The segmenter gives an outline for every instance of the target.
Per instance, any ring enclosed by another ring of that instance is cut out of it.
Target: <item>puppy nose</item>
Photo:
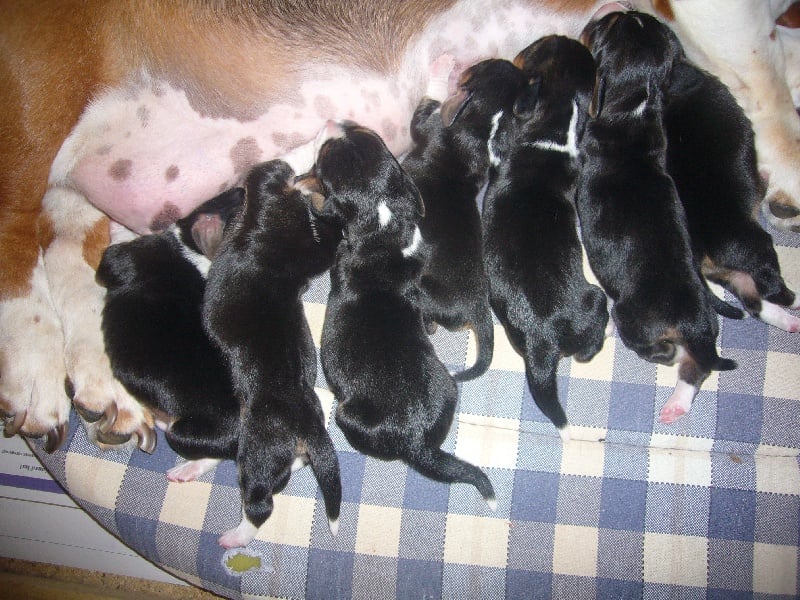
[[[605,16],[614,12],[627,12],[633,10],[633,7],[630,3],[622,1],[614,1],[600,6],[590,19],[590,22],[594,22],[599,20]]]

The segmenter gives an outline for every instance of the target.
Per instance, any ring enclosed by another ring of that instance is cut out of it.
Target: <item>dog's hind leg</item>
[[[438,448],[432,448],[423,445],[413,453],[413,456],[408,458],[408,464],[424,476],[434,480],[446,483],[465,483],[473,485],[481,494],[492,511],[496,511],[497,503],[495,494],[492,484],[486,475],[479,468],[448,453]]]

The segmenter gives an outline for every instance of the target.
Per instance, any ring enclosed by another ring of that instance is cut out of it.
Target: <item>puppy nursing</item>
[[[247,177],[244,210],[226,235],[209,272],[204,309],[207,330],[227,360],[241,413],[237,460],[244,516],[239,526],[223,534],[219,541],[223,547],[246,546],[273,511],[273,495],[285,486],[295,465],[309,463],[320,487],[332,532],[336,533],[341,499],[341,486],[337,456],[326,429],[322,407],[314,389],[317,366],[315,348],[300,298],[310,279],[329,268],[340,237],[340,231],[314,219],[310,203],[293,183],[294,173],[284,161],[272,161],[255,168]]]
[[[786,331],[795,333],[800,331],[800,319],[787,313],[782,307],[799,308],[800,302],[784,283],[771,237],[753,217],[764,197],[765,187],[758,170],[754,137],[751,124],[729,90],[715,77],[685,62],[678,40],[668,28],[662,25],[663,33],[673,38],[672,46],[678,62],[666,100],[664,119],[667,137],[667,169],[673,179],[686,214],[689,232],[695,257],[707,278],[722,285],[736,296],[750,314]]]
[[[494,490],[487,476],[478,468],[440,449],[452,423],[458,395],[457,385],[437,356],[424,328],[418,288],[427,253],[419,228],[423,207],[418,190],[376,134],[357,125],[344,125],[321,148],[315,170],[325,192],[328,217],[343,226],[345,239],[340,243],[331,275],[331,287],[322,335],[321,359],[325,375],[337,399],[336,422],[352,446],[365,454],[385,460],[401,459],[422,474],[437,481],[473,484],[492,508],[496,504]]]
[[[684,212],[672,180],[666,172],[666,136],[661,122],[665,91],[676,63],[671,41],[655,19],[636,13],[613,13],[587,25],[583,37],[597,61],[598,79],[592,108],[596,116],[589,121],[581,149],[585,161],[579,181],[576,202],[582,227],[584,243],[593,270],[614,304],[612,311],[622,341],[644,359],[665,364],[679,363],[679,383],[660,413],[660,421],[670,423],[687,412],[698,389],[711,371],[735,369],[736,362],[719,357],[715,345],[718,329],[715,300],[701,277],[693,258]]]
[[[419,227],[430,252],[420,279],[420,302],[428,329],[436,322],[452,330],[469,326],[475,331],[478,351],[475,365],[453,376],[458,381],[476,378],[488,369],[493,356],[494,328],[488,293],[488,284],[483,267],[481,221],[475,200],[487,177],[489,158],[487,144],[491,128],[491,118],[498,110],[496,99],[506,97],[503,88],[509,85],[506,71],[502,69],[492,75],[486,65],[510,64],[503,61],[478,64],[463,73],[458,92],[443,103],[453,59],[445,55],[436,64],[426,96],[416,110],[411,123],[412,149],[402,162],[402,167],[414,182],[424,201],[425,213]]]
[[[226,366],[220,353],[205,334],[201,315],[206,273],[215,248],[221,240],[226,223],[241,206],[243,191],[235,188],[202,205],[168,231],[109,246],[100,262],[96,275],[98,282],[107,289],[102,321],[106,349],[114,374],[132,394],[156,414],[164,427],[166,440],[175,452],[188,459],[235,459],[239,427],[239,411]],[[169,477],[178,480],[193,478],[215,465],[214,460],[184,464],[169,473]],[[114,444],[114,439],[101,427],[98,440]],[[152,452],[156,440],[152,436],[145,449]]]
[[[490,280],[492,306],[516,351],[524,358],[527,381],[536,404],[558,429],[563,438],[568,439],[567,417],[557,398],[556,371],[560,357],[574,355],[579,360],[588,361],[602,348],[608,317],[605,293],[587,282],[582,272],[582,256],[571,199],[578,171],[577,141],[586,121],[586,113],[595,77],[594,61],[588,50],[575,40],[553,36],[539,40],[520,53],[514,62],[524,70],[511,75],[516,87],[496,115],[494,135],[490,141],[490,152],[498,158],[485,198],[483,213],[486,269]]]

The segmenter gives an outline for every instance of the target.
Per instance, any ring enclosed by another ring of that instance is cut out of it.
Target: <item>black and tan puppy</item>
[[[238,187],[205,203],[166,232],[142,237],[108,246],[97,270],[97,281],[107,289],[102,324],[106,349],[114,373],[128,391],[152,410],[165,430],[165,439],[175,452],[191,461],[168,471],[171,480],[193,479],[214,466],[219,459],[235,459],[239,428],[239,412],[227,368],[221,354],[205,333],[201,317],[206,275],[214,249],[221,239],[225,225],[241,207],[244,191]]]
[[[488,284],[482,260],[483,249],[480,216],[475,199],[486,181],[489,164],[488,140],[492,127],[492,118],[502,107],[501,101],[508,96],[507,88],[517,82],[513,77],[510,83],[506,74],[514,66],[503,60],[489,60],[475,65],[463,72],[457,93],[445,100],[447,78],[452,66],[452,59],[446,55],[436,63],[426,95],[415,111],[411,124],[413,147],[401,164],[421,192],[426,212],[420,223],[421,232],[430,252],[421,277],[420,300],[427,327],[436,322],[451,330],[469,327],[475,332],[478,352],[475,364],[453,376],[458,381],[476,378],[488,369],[493,356],[494,326],[488,295]]]
[[[485,195],[483,214],[486,268],[490,282],[492,307],[505,329],[512,344],[524,359],[528,384],[537,406],[555,425],[564,439],[569,439],[568,420],[558,398],[556,375],[559,358],[574,355],[577,360],[590,360],[602,347],[609,318],[604,291],[586,281],[582,268],[582,253],[572,201],[578,170],[578,145],[595,81],[595,66],[591,53],[577,41],[562,36],[549,36],[534,43],[517,56],[514,63],[523,69],[525,85],[513,104],[498,118],[495,134],[491,141],[492,151],[499,158]]]
[[[352,446],[365,454],[385,460],[401,459],[425,476],[446,483],[460,482],[473,484],[492,507],[496,504],[492,483],[480,469],[440,449],[451,426],[458,395],[456,383],[437,356],[424,328],[418,286],[427,255],[418,224],[422,216],[421,198],[414,184],[374,131],[352,124],[343,124],[321,148],[315,169],[326,198],[325,211],[343,227],[345,237],[337,251],[322,336],[321,357],[324,373],[338,401],[335,420]]]
[[[576,201],[586,251],[593,271],[614,304],[612,313],[622,341],[644,359],[663,364],[679,364],[677,387],[661,411],[660,420],[668,424],[687,412],[698,390],[710,371],[735,369],[735,361],[719,358],[715,344],[719,329],[714,307],[722,302],[713,296],[699,273],[692,254],[686,218],[672,180],[666,172],[666,138],[662,122],[665,90],[671,80],[675,58],[671,39],[654,20],[636,12],[616,12],[588,24],[582,37],[596,59],[598,75],[589,122],[580,148],[584,165],[579,177]]]
[[[664,120],[667,136],[667,169],[674,181],[687,217],[689,232],[695,256],[707,278],[722,285],[735,295],[751,315],[789,332],[800,332],[800,319],[787,313],[782,307],[800,308],[795,293],[788,289],[781,275],[778,259],[771,236],[763,229],[754,216],[764,197],[766,187],[759,173],[751,123],[729,90],[720,80],[688,63],[677,38],[665,25],[661,25],[667,35],[673,37],[676,66],[666,98]]]
[[[226,548],[246,545],[273,511],[273,495],[284,487],[296,462],[309,463],[320,487],[333,534],[337,531],[341,497],[338,459],[326,429],[322,407],[314,389],[317,366],[315,348],[300,298],[310,279],[330,268],[341,231],[314,220],[310,204],[293,184],[295,174],[285,162],[276,160],[255,167],[247,177],[244,210],[230,227],[209,272],[204,309],[207,330],[228,361],[234,388],[241,407],[241,425],[237,457],[243,512],[241,525],[221,535],[219,543]]]

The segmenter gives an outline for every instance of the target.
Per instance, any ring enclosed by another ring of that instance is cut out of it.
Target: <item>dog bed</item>
[[[741,321],[723,320],[719,340],[722,356],[738,360],[738,370],[713,374],[702,387],[689,414],[671,426],[658,423],[658,412],[676,384],[676,370],[644,362],[614,337],[607,339],[603,351],[587,365],[564,359],[559,366],[559,392],[572,426],[572,440],[565,444],[535,406],[527,388],[522,363],[498,326],[493,366],[482,378],[462,384],[456,417],[444,448],[484,468],[495,487],[498,507],[493,513],[471,485],[443,485],[426,479],[399,462],[384,462],[355,453],[330,417],[327,423],[342,465],[343,502],[338,536],[331,536],[315,480],[307,467],[293,474],[285,490],[276,496],[274,513],[247,548],[227,552],[217,544],[218,535],[239,523],[241,510],[235,465],[230,460],[193,483],[168,483],[164,472],[182,460],[169,449],[161,433],[152,456],[137,450],[102,451],[89,442],[73,410],[68,439],[61,450],[46,455],[37,440],[29,442],[40,460],[76,501],[101,524],[144,557],[191,583],[229,598],[473,598],[790,598],[799,596],[800,527],[800,338],[750,318]],[[453,371],[472,363],[475,351],[467,333],[440,330],[432,337],[438,354]],[[789,285],[800,286],[800,236],[771,229]],[[304,298],[307,315],[318,345],[330,281],[325,275],[314,281]],[[329,417],[335,405],[320,369],[316,386]]]

